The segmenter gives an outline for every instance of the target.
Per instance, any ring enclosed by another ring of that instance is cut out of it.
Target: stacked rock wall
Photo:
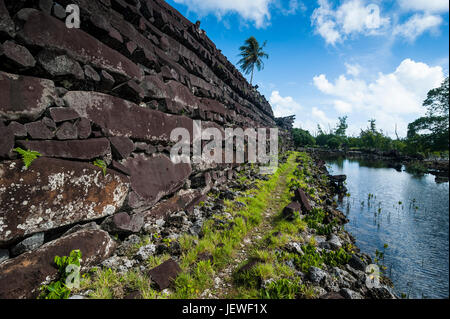
[[[0,282],[23,260],[11,253],[19,244],[21,253],[44,244],[61,253],[64,249],[53,248],[60,241],[67,248],[72,247],[61,238],[49,243],[76,224],[105,218],[109,228],[120,234],[138,231],[146,221],[185,209],[191,209],[214,184],[233,177],[233,166],[214,164],[203,165],[173,164],[169,157],[171,130],[181,126],[192,132],[193,120],[202,120],[205,127],[276,127],[270,104],[252,87],[198,26],[193,24],[162,0],[0,0],[0,261],[11,258],[0,265]],[[66,7],[71,4],[79,5],[81,24],[79,29],[66,27]],[[43,154],[26,170],[14,147],[36,151]],[[92,162],[100,158],[109,166],[105,173]],[[91,235],[100,239],[104,231],[93,229]],[[34,243],[28,250],[24,239]],[[0,291],[0,297],[6,295],[8,291]],[[110,245],[104,240],[103,244],[110,250]]]

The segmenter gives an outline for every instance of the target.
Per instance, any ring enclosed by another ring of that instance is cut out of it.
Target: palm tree
[[[263,50],[266,44],[266,40],[262,46],[260,46],[257,40],[252,36],[245,41],[245,45],[241,46],[239,49],[241,51],[240,56],[242,56],[241,60],[238,63],[245,74],[251,73],[251,79],[250,84],[252,84],[254,69],[256,65],[258,71],[264,68],[264,63],[262,62],[262,58],[268,58],[269,56]]]

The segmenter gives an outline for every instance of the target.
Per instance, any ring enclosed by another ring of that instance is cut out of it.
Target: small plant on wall
[[[14,151],[20,154],[24,163],[25,167],[28,169],[32,163],[37,157],[42,156],[39,152],[35,151],[27,150],[25,150],[19,147],[18,147],[14,149]]]

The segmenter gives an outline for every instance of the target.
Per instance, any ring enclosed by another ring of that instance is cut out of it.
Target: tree
[[[341,144],[339,139],[335,136],[332,136],[332,137],[328,139],[327,144],[327,146],[331,149],[335,149],[339,148],[340,144]]]
[[[392,139],[387,136],[385,136],[381,130],[379,132],[376,128],[376,120],[371,118],[368,122],[370,123],[368,128],[365,130],[361,130],[360,137],[360,141],[361,147],[365,148],[388,151],[392,149]]]
[[[335,134],[340,137],[345,137],[346,135],[346,131],[348,127],[347,120],[347,116],[343,116],[345,117],[339,117],[339,122],[335,131]]]
[[[440,87],[433,89],[428,92],[427,97],[422,104],[427,108],[427,115],[416,120],[408,125],[408,131],[407,135],[409,146],[413,148],[416,152],[441,151],[449,150],[449,78],[447,77],[443,82]]]
[[[252,36],[246,40],[244,45],[239,48],[241,52],[240,54],[241,58],[238,63],[245,74],[251,73],[251,79],[250,84],[252,84],[253,77],[255,65],[258,70],[259,71],[264,68],[264,64],[261,58],[268,58],[269,56],[263,50],[266,44],[266,40],[262,46],[260,46],[257,40]]]
[[[309,131],[297,128],[293,128],[293,137],[295,146],[300,147],[308,146],[312,146],[316,144],[315,138],[311,135]]]
[[[376,133],[376,121],[375,119],[371,119],[367,121],[370,123],[370,130],[372,133]]]

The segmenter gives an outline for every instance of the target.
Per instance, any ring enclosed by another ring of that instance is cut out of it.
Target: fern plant
[[[60,279],[49,284],[41,287],[41,294],[38,298],[49,299],[66,299],[70,297],[71,290],[66,284],[66,280],[69,274],[67,271],[67,267],[70,265],[75,265],[80,267],[80,262],[82,255],[80,250],[74,250],[70,252],[69,256],[65,256],[61,257],[55,255],[54,262],[58,268]]]
[[[15,151],[21,155],[25,166],[27,168],[29,168],[31,164],[37,157],[42,156],[39,152],[35,151],[27,150],[25,150],[19,147],[18,147],[13,150]]]
[[[96,166],[101,168],[104,176],[106,175],[106,171],[107,167],[106,163],[102,160],[101,159],[97,159],[92,163]]]

